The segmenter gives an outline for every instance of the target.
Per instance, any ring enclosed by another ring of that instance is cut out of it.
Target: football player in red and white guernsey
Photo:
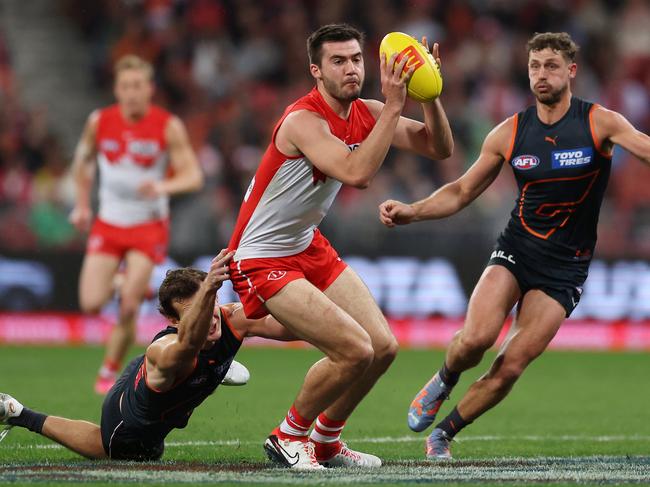
[[[453,147],[451,131],[440,100],[422,104],[424,123],[400,116],[408,93],[406,87],[414,68],[405,68],[407,57],[396,63],[396,56],[381,59],[381,84],[385,102],[359,99],[364,77],[361,32],[346,24],[332,24],[320,28],[308,38],[310,72],[316,82],[316,88],[287,108],[274,130],[271,142],[245,196],[229,247],[236,252],[231,263],[231,279],[249,318],[255,319],[270,313],[295,335],[319,348],[326,356],[310,369],[287,416],[266,440],[265,449],[271,460],[290,468],[330,466],[373,467],[381,465],[380,458],[348,449],[340,440],[341,431],[348,417],[395,358],[398,346],[385,318],[366,287],[356,273],[344,263],[317,228],[343,183],[365,189],[379,169],[391,145],[434,159],[443,159],[451,154]],[[433,55],[438,57],[438,47],[434,44]]]
[[[165,260],[168,242],[168,199],[170,195],[199,190],[203,184],[203,176],[182,122],[167,111],[150,103],[154,92],[152,65],[136,56],[128,55],[117,61],[114,70],[115,77],[114,92],[118,104],[91,112],[75,151],[72,170],[76,187],[76,203],[69,220],[81,231],[90,230],[85,257],[80,275],[79,296],[81,309],[87,313],[98,313],[112,296],[114,278],[121,263],[125,264],[124,280],[119,289],[119,317],[107,344],[105,358],[95,385],[96,392],[106,394],[114,382],[126,353],[134,338],[136,321],[140,305],[145,295],[154,265]],[[91,192],[97,165],[99,169],[99,212],[93,223],[91,205]]]

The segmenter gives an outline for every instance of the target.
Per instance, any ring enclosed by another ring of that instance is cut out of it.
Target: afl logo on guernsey
[[[520,155],[513,159],[511,163],[513,168],[521,170],[529,170],[534,168],[538,166],[540,162],[539,158],[533,155]]]

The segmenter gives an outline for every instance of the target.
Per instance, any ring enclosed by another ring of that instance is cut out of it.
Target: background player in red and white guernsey
[[[92,220],[91,193],[97,164],[99,168],[99,212],[91,228],[79,283],[80,308],[87,313],[98,313],[111,297],[114,290],[113,281],[121,262],[125,263],[124,279],[119,291],[119,317],[107,344],[105,358],[95,386],[97,393],[106,393],[114,382],[128,348],[133,341],[138,310],[146,292],[154,265],[165,260],[168,242],[168,197],[174,194],[199,190],[203,183],[203,176],[182,122],[176,117],[151,103],[154,90],[152,65],[131,54],[118,60],[114,69],[115,78],[114,93],[118,104],[91,112],[75,152],[72,170],[77,190],[75,206],[70,216],[71,222],[82,231],[88,230]]]
[[[405,70],[406,57],[396,65],[395,56],[381,60],[381,85],[386,102],[359,99],[364,77],[361,32],[345,24],[323,26],[308,38],[310,71],[317,84],[311,92],[288,107],[275,128],[271,142],[245,196],[229,247],[236,251],[231,267],[231,278],[249,318],[257,318],[270,313],[296,336],[313,344],[327,356],[310,369],[294,403],[280,427],[274,430],[265,443],[265,449],[272,460],[289,467],[311,464],[314,454],[321,463],[333,466],[377,466],[382,464],[377,457],[349,450],[338,440],[345,421],[393,360],[399,347],[383,315],[359,277],[343,262],[317,228],[343,183],[361,188],[368,186],[381,165],[391,145],[435,159],[447,158],[452,150],[452,134],[440,101],[423,104],[424,123],[400,117],[406,98],[406,84],[412,74],[412,68]],[[309,442],[307,435],[315,419],[316,423]],[[434,45],[433,55],[437,57],[439,49]]]
[[[598,217],[610,170],[613,147],[616,143],[650,165],[650,137],[638,131],[620,114],[572,96],[570,82],[577,73],[575,58],[578,48],[567,33],[535,34],[528,42],[528,71],[531,90],[536,99],[536,104],[502,122],[487,135],[477,162],[462,176],[425,199],[408,205],[391,199],[380,205],[380,218],[388,227],[422,220],[443,218],[458,212],[481,194],[496,177],[505,161],[511,165],[519,188],[519,194],[508,225],[499,238],[488,264],[471,297],[464,327],[449,345],[443,366],[415,397],[409,410],[408,423],[414,431],[422,431],[433,422],[438,410],[458,380],[460,373],[478,364],[486,350],[494,344],[512,307],[519,302],[512,329],[488,372],[472,385],[451,413],[437,425],[427,440],[427,458],[450,458],[449,443],[455,434],[503,399],[531,361],[542,353],[579,300],[595,245]]]

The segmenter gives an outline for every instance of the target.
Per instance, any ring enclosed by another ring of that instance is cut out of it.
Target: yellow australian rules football
[[[408,95],[413,99],[419,102],[430,102],[436,99],[442,92],[443,80],[439,66],[429,51],[416,39],[402,32],[390,32],[380,42],[380,56],[385,53],[387,62],[394,53],[398,53],[395,63],[399,63],[404,56],[408,56],[409,60],[404,68],[406,72],[412,65],[415,69],[407,87]]]

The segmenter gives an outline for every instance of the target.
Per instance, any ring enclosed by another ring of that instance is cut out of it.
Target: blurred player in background
[[[535,34],[527,44],[530,87],[537,104],[503,121],[487,135],[478,159],[470,169],[457,180],[444,186],[427,198],[409,205],[392,200],[380,204],[380,220],[389,227],[422,220],[443,218],[455,214],[477,198],[494,180],[505,162],[512,166],[519,189],[519,194],[508,225],[499,238],[487,266],[471,297],[464,327],[455,336],[448,348],[443,366],[415,397],[408,412],[408,425],[415,431],[422,431],[432,423],[443,401],[447,398],[462,372],[477,365],[485,352],[494,344],[512,308],[518,303],[515,319],[509,334],[488,372],[472,385],[451,413],[437,425],[427,440],[427,458],[450,458],[449,441],[463,428],[504,399],[528,365],[545,350],[566,317],[570,315],[580,298],[596,242],[598,215],[610,172],[613,145],[619,145],[646,163],[650,163],[650,137],[638,131],[620,114],[572,96],[570,84],[577,71],[575,59],[578,48],[567,33]]]
[[[88,458],[145,461],[159,459],[163,453],[165,437],[175,428],[185,428],[195,408],[211,395],[226,376],[245,336],[259,336],[282,340],[294,340],[294,336],[270,316],[257,320],[247,319],[239,302],[220,306],[216,300],[217,290],[229,276],[227,263],[232,255],[224,250],[212,261],[209,273],[189,268],[185,268],[169,271],[159,290],[159,309],[169,322],[168,327],[156,335],[144,354],[133,359],[103,402],[101,426],[85,421],[45,415],[27,408],[11,396],[0,393],[0,424],[23,427],[47,437]]]
[[[406,86],[414,68],[405,69],[408,56],[395,64],[395,57],[381,59],[381,87],[387,102],[359,99],[365,73],[362,52],[362,33],[347,24],[332,24],[320,28],[308,38],[310,70],[317,86],[308,94],[289,106],[276,126],[269,146],[245,196],[229,247],[236,252],[231,265],[232,282],[249,318],[260,318],[270,313],[295,335],[319,348],[327,356],[311,367],[295,400],[281,425],[272,432],[264,446],[271,461],[290,468],[319,469],[321,464],[329,466],[373,467],[382,464],[378,457],[350,450],[340,440],[341,432],[348,417],[392,362],[397,352],[397,343],[375,301],[357,274],[344,263],[317,228],[343,183],[365,189],[379,169],[391,145],[434,159],[448,158],[453,146],[451,131],[440,101],[422,104],[424,123],[401,117],[407,94]],[[434,44],[433,55],[438,57],[438,47]],[[315,420],[315,425],[310,437],[308,432]]]
[[[154,90],[152,65],[130,54],[118,60],[114,69],[115,80],[114,89],[117,104],[93,112],[89,117],[75,152],[72,170],[76,188],[76,203],[69,220],[81,231],[90,230],[79,286],[80,307],[86,313],[99,313],[114,293],[114,279],[122,261],[125,265],[123,281],[119,288],[119,316],[108,341],[104,361],[99,372],[95,386],[96,393],[105,394],[114,383],[128,349],[134,340],[136,322],[140,305],[145,295],[154,265],[165,260],[168,242],[169,195],[199,190],[203,183],[203,176],[182,122],[176,117],[151,103]],[[92,226],[91,194],[96,167],[99,166],[99,212]]]

